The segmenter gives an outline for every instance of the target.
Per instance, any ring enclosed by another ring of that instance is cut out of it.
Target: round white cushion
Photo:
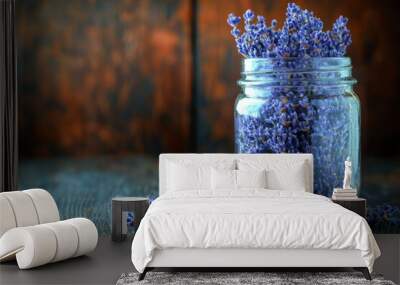
[[[56,204],[50,193],[42,189],[29,189],[31,190],[4,192],[0,193],[0,237],[8,230],[15,227],[22,227],[59,221],[60,218],[58,209]]]
[[[13,191],[11,192],[4,192],[0,194],[3,197],[7,199],[10,204],[17,227],[22,227],[35,225],[39,223],[38,216],[34,205],[32,200],[29,195],[21,191]]]
[[[53,233],[55,236],[57,244],[57,249],[54,257],[51,262],[54,262],[62,260],[67,259],[74,256],[78,248],[79,242],[78,232],[74,229],[71,228],[70,224],[64,222],[63,220],[59,222],[50,223],[42,225],[45,227],[48,227]]]
[[[39,224],[49,223],[59,221],[60,219],[58,208],[53,198],[50,193],[45,190],[41,189],[30,189],[22,191],[22,192],[29,195],[33,202],[38,218]]]
[[[93,222],[85,218],[75,218],[73,219],[62,221],[74,227],[78,234],[78,246],[75,253],[72,257],[76,257],[92,251],[94,250],[97,244],[98,240],[98,234],[97,229]]]
[[[17,226],[13,211],[10,203],[7,198],[1,195],[0,196],[0,237],[7,231]]]
[[[26,269],[42,265],[51,262],[55,262],[69,258],[79,256],[87,253],[95,249],[98,239],[98,235],[96,227],[90,220],[83,218],[77,218],[63,221],[59,221],[60,218],[57,206],[51,195],[46,191],[42,189],[29,189],[31,190],[7,192],[0,193],[0,262],[16,258],[20,269]]]
[[[82,218],[73,219],[46,224],[37,225],[33,226],[16,228],[9,230],[0,238],[0,260],[6,260],[15,255],[20,269],[26,269],[42,265],[50,262],[54,262],[85,254],[95,249],[98,239],[98,235],[96,227],[89,219]]]
[[[57,244],[53,232],[49,229],[38,225],[26,227],[14,228],[6,232],[0,239],[0,259],[6,259],[4,260],[12,259],[13,256],[16,256],[17,262],[20,269],[25,269],[42,265],[48,263],[52,260],[57,249]]]

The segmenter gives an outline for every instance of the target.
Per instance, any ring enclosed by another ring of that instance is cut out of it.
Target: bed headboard
[[[206,154],[184,153],[177,154],[173,153],[167,153],[159,155],[159,195],[163,195],[166,191],[167,173],[166,165],[168,160],[179,160],[202,161],[225,160],[231,160],[233,161],[241,158],[244,159],[264,159],[271,160],[271,162],[283,159],[288,161],[299,162],[303,161],[306,162],[308,175],[309,187],[305,190],[308,192],[313,193],[313,158],[312,154],[224,154],[220,153],[216,154]]]

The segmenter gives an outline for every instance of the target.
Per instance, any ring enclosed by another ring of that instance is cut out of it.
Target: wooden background
[[[282,24],[287,1],[269,0],[250,1],[232,0],[136,0],[19,0],[17,4],[17,36],[19,48],[19,121],[21,157],[82,156],[107,154],[178,152],[233,152],[233,104],[238,91],[235,81],[239,78],[240,60],[226,22],[226,16],[230,11],[241,15],[248,7],[266,16],[268,20],[275,18]],[[315,1],[295,1],[303,7],[314,11],[329,26],[341,13],[349,18],[353,41],[349,54],[353,60],[354,76],[360,82],[355,86],[362,105],[363,155],[380,156],[400,156],[399,92],[400,34],[399,16],[393,1],[357,0]]]

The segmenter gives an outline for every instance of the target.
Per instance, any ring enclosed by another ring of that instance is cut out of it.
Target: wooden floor
[[[0,264],[0,285],[26,284],[94,284],[115,284],[122,273],[135,271],[130,258],[130,253],[131,241],[126,241],[119,243],[115,243],[111,241],[109,236],[99,238],[99,243],[96,250],[87,256],[80,257],[28,270],[19,270],[15,262]],[[375,266],[375,273],[383,274],[385,278],[393,281],[398,284],[400,281],[400,235],[375,235],[376,239],[382,252],[382,257],[377,260]]]

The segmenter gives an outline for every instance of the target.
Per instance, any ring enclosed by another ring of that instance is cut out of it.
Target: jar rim
[[[246,58],[242,59],[242,72],[248,73],[252,73],[273,72],[279,70],[290,70],[297,71],[301,70],[305,71],[309,71],[313,70],[317,71],[326,70],[332,70],[344,68],[351,68],[351,57],[320,57],[298,58],[293,57],[289,58],[284,58],[278,57],[276,58]]]
[[[324,84],[325,85],[355,84],[356,80],[351,76],[352,66],[350,57],[319,57],[297,58],[244,58],[242,61],[242,72],[241,70],[242,79],[238,81],[240,86],[247,85],[259,86],[266,85],[274,85],[279,82],[280,87],[289,81],[294,81],[288,79],[291,75],[302,75],[305,77],[299,81],[307,81],[307,77],[316,85]],[[282,77],[286,79],[279,80]]]

